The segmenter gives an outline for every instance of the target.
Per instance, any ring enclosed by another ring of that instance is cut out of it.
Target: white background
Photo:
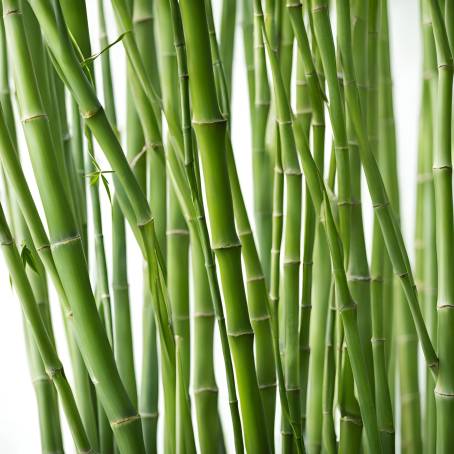
[[[394,99],[398,136],[399,175],[401,195],[402,219],[405,239],[412,257],[417,141],[417,128],[419,108],[421,72],[421,37],[419,19],[418,2],[407,0],[388,1],[390,10],[390,27],[392,50],[392,65],[394,80]],[[7,269],[0,258],[0,453],[39,453],[40,449],[38,418],[33,388],[30,381],[23,338],[21,314],[18,301],[11,291]],[[250,135],[246,80],[239,21],[238,20],[233,87],[233,139],[240,178],[248,209],[252,208]],[[141,346],[141,259],[138,250],[129,237],[129,276],[132,313],[135,338],[136,370],[140,378]],[[124,74],[124,56],[120,43],[111,50],[111,58],[114,68],[116,98],[121,130],[125,117]],[[222,355],[218,347],[215,353],[218,381],[221,391],[219,397],[222,414],[226,423],[226,436],[230,453],[233,449],[228,417],[227,399],[223,374]],[[52,298],[53,319],[58,342],[59,352],[69,376],[71,376],[59,309],[55,298]],[[96,2],[87,0],[94,50],[98,49]],[[110,248],[109,205],[104,195],[106,245]],[[365,207],[366,239],[370,242],[371,223],[370,204],[366,200]],[[62,421],[65,426],[65,443],[67,452],[73,452],[73,446],[62,414]],[[108,12],[110,42],[117,36],[109,8]],[[25,158],[24,164],[31,185],[37,195],[29,165]],[[219,9],[220,0],[214,0],[215,14]]]

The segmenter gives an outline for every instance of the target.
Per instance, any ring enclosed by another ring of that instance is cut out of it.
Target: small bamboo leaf
[[[102,172],[101,175],[102,182],[107,193],[110,203],[112,203],[111,194],[109,186],[109,183],[107,179],[107,178],[102,174],[106,172]]]
[[[88,176],[90,177],[90,185],[96,185],[98,183],[99,177],[101,174],[101,172],[93,172],[93,174]]]
[[[110,42],[107,46],[97,53],[85,59],[81,63],[83,67],[93,61],[101,55],[112,47],[123,39],[126,34],[130,32],[131,31],[127,31],[123,33],[116,39],[116,40],[111,43]]]
[[[24,266],[26,269],[27,265],[34,271],[37,272],[37,270],[35,262],[32,254],[30,250],[25,243],[22,246],[22,247],[20,255]]]

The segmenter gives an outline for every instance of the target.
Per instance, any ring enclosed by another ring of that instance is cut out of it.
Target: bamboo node
[[[246,282],[248,283],[253,282],[260,281],[264,280],[264,275],[262,274],[260,275],[259,275],[247,277]]]
[[[259,389],[264,390],[262,389],[267,389],[274,388],[278,385],[277,384],[276,382],[271,382],[273,383],[269,383],[259,384]]]
[[[437,310],[449,309],[453,309],[454,308],[454,304],[447,303],[444,303],[437,305]]]
[[[389,201],[387,199],[386,201],[377,203],[375,203],[371,206],[373,206],[373,209],[379,210],[380,209],[385,208],[389,205]]]
[[[286,387],[286,392],[289,393],[299,392],[301,391],[301,387],[297,386],[293,386],[295,387]]]
[[[443,164],[445,165],[435,166],[433,167],[433,171],[436,172],[443,171],[445,170],[452,171],[452,165],[448,164]]]
[[[21,15],[22,13],[23,12],[19,9],[17,8],[15,9],[8,10],[4,13],[4,17],[11,15]]]
[[[206,386],[208,387],[203,387],[195,388],[194,387],[193,392],[195,395],[206,392],[211,393],[218,393],[218,388],[216,387],[210,387]]]
[[[111,426],[112,428],[119,427],[123,425],[124,425],[135,422],[135,421],[140,420],[141,416],[137,414],[135,415],[133,415],[118,419],[111,422]]]
[[[174,235],[187,236],[189,235],[189,231],[186,229],[168,229],[166,230],[166,234],[167,236]]]
[[[254,317],[250,317],[250,321],[252,322],[256,322],[265,321],[270,319],[270,315],[269,314],[265,314],[265,315]]]
[[[55,376],[59,374],[63,374],[63,366],[61,365],[57,366],[59,367],[47,368],[46,367],[46,372],[50,379],[53,380]]]
[[[39,113],[39,114],[32,115],[28,117],[23,118],[22,121],[25,124],[31,122],[35,120],[46,119],[48,118],[47,114],[43,113]]]
[[[149,224],[153,224],[154,223],[154,219],[152,216],[150,217],[144,221],[136,224],[140,228],[142,228]]]
[[[340,151],[347,151],[349,150],[349,146],[347,145],[343,146],[335,146],[334,149]]]
[[[294,258],[290,257],[288,258],[284,258],[283,263],[284,266],[289,265],[300,265],[301,262],[299,258]]]
[[[296,3],[292,3],[288,2],[286,3],[286,7],[289,9],[293,8],[297,9],[302,8],[302,4],[298,1]]]
[[[39,375],[35,377],[31,380],[32,382],[32,384],[36,384],[44,382],[51,382],[51,380],[49,376],[45,375]]]
[[[244,329],[246,330],[230,331],[228,332],[228,336],[231,337],[236,337],[234,338],[245,336],[253,336],[254,334],[252,329]]]
[[[211,318],[215,315],[213,311],[203,312],[199,311],[201,312],[194,312],[193,317],[196,318]]]
[[[380,338],[372,337],[371,342],[373,344],[383,344],[387,341],[386,340],[385,338]]]
[[[102,107],[101,105],[97,105],[95,109],[91,110],[81,113],[82,117],[87,120],[92,118],[102,111]]]
[[[226,243],[228,242],[222,244],[222,243],[217,245],[213,245],[212,249],[215,253],[219,251],[228,250],[232,249],[241,248],[241,243],[238,241],[233,241],[229,243]]]
[[[276,122],[279,126],[284,125],[290,125],[294,122],[291,119],[287,120],[276,119]]]
[[[54,249],[61,246],[64,246],[73,242],[76,242],[81,240],[81,238],[79,234],[76,234],[76,235],[60,240],[54,242],[53,241],[51,245],[52,249]]]
[[[196,126],[214,126],[218,124],[226,124],[227,122],[228,121],[224,118],[215,118],[217,119],[209,120],[192,120],[192,124]]]
[[[328,7],[325,3],[324,5],[320,5],[313,8],[312,9],[312,13],[315,14],[320,12],[327,11],[328,9]]]
[[[237,233],[239,237],[250,235],[252,235],[252,230],[250,229],[245,229],[247,230],[239,231]]]
[[[359,426],[363,426],[362,419],[351,415],[345,415],[341,417],[341,421],[342,421],[353,424]]]
[[[354,304],[350,304],[342,306],[339,310],[340,314],[341,313],[349,311],[353,311],[356,310],[356,304],[352,303]]]
[[[138,24],[149,21],[153,21],[154,20],[154,16],[151,14],[152,15],[147,15],[136,17],[133,18],[133,22],[134,24]]]
[[[3,246],[10,246],[14,244],[14,240],[12,238],[10,239],[9,240],[0,242],[0,245]]]
[[[371,279],[369,275],[355,275],[349,274],[348,277],[348,281],[352,282],[359,281],[370,281]]]

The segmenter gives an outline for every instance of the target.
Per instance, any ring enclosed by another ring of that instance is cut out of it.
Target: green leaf
[[[33,271],[37,272],[37,270],[35,262],[32,253],[28,247],[24,244],[23,244],[20,255],[24,266],[26,268],[27,264]]]
[[[99,52],[85,59],[81,63],[83,67],[87,65],[89,63],[93,61],[101,55],[112,47],[123,39],[126,34],[130,32],[131,31],[127,31],[123,33],[116,39],[116,40],[109,44]]]
[[[101,173],[101,178],[105,189],[109,198],[110,203],[112,203],[111,194],[109,186],[109,183],[106,177]]]
[[[88,176],[90,177],[90,185],[96,185],[98,183],[99,177],[101,174],[101,172],[93,172],[93,174]]]

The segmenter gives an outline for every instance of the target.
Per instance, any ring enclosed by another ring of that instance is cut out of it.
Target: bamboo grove
[[[451,138],[453,94],[454,2],[450,0],[419,0],[423,58],[416,188],[398,180],[397,155],[413,151],[397,149],[391,63],[388,0],[165,0],[92,0],[98,23],[91,23],[85,0],[2,0],[3,19],[0,29],[0,160],[1,168],[0,245],[23,316],[23,330],[30,373],[35,392],[42,453],[125,453],[274,453],[450,453],[454,448],[454,278],[454,235]],[[235,93],[233,74],[241,51],[249,99],[240,100],[250,116],[251,142],[238,151],[233,148],[231,100]],[[416,192],[414,255],[409,253],[401,232],[399,186]],[[239,158],[252,161],[253,212],[248,212],[238,172]],[[126,100],[120,103],[114,89],[119,68],[109,52],[113,45],[124,49]],[[144,275],[140,302],[128,293],[132,267]],[[50,305],[59,306],[66,335],[61,339],[54,335]],[[370,196],[373,209],[372,232],[365,232],[363,201]],[[131,308],[141,306],[142,333],[135,333],[131,320]],[[32,190],[23,163],[30,160],[38,192]],[[128,262],[132,246],[141,252],[140,264]],[[65,343],[71,359],[63,366],[58,352]],[[73,440],[63,440],[61,419],[66,421]],[[227,392],[218,393],[220,372]],[[105,229],[111,230],[112,243],[106,243]],[[132,353],[139,343],[142,359]]]

